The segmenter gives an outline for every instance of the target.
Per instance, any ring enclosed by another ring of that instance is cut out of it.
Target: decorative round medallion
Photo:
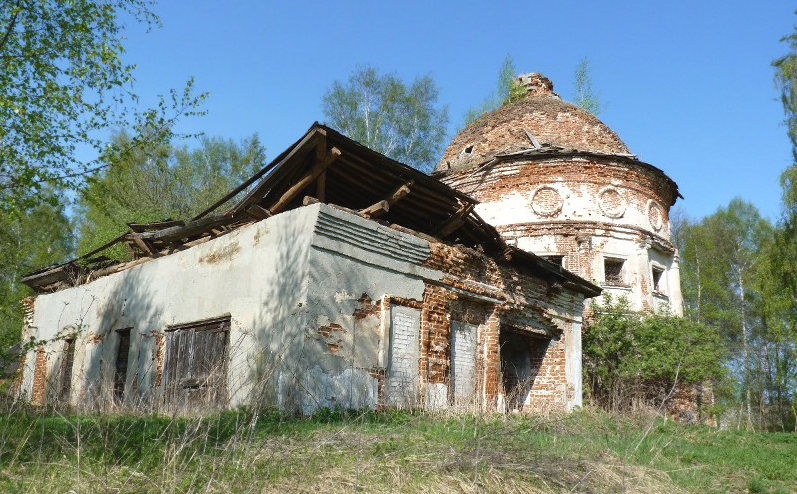
[[[544,186],[537,189],[532,196],[531,205],[532,209],[537,215],[545,217],[551,217],[557,215],[561,210],[563,203],[563,201],[558,191],[550,186]]]
[[[626,204],[625,200],[619,191],[615,187],[609,186],[602,189],[598,194],[598,203],[601,210],[605,215],[611,218],[620,218],[624,215],[626,208]]]
[[[648,205],[648,218],[651,225],[654,230],[658,232],[662,228],[663,224],[663,220],[664,216],[662,208],[655,202],[651,200]]]

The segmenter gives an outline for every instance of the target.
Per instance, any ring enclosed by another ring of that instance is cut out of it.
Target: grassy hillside
[[[194,492],[621,492],[797,492],[797,434],[718,431],[709,428],[681,426],[659,419],[613,416],[587,409],[567,416],[533,417],[448,417],[400,412],[353,414],[326,412],[309,419],[292,418],[276,413],[229,412],[203,419],[172,419],[167,417],[131,415],[101,416],[46,414],[20,410],[0,415],[0,491],[7,492]]]

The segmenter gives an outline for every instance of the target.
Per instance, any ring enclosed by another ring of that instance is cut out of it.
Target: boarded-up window
[[[118,339],[118,345],[116,355],[114,381],[114,396],[117,401],[121,402],[124,395],[124,391],[127,375],[130,346],[130,342],[131,328],[126,328],[117,331]]]
[[[457,321],[453,321],[451,327],[452,331],[451,370],[451,377],[454,400],[454,404],[458,406],[467,406],[472,405],[476,381],[476,375],[477,325]]]
[[[166,345],[164,375],[164,391],[167,405],[178,410],[225,407],[227,402],[227,353],[229,342],[230,316],[183,325],[168,327],[166,334]]]
[[[390,312],[390,343],[387,376],[386,403],[393,406],[406,407],[412,407],[417,405],[420,314],[420,310],[399,306],[392,306]]]
[[[74,362],[75,342],[75,338],[71,338],[64,341],[64,351],[61,364],[59,389],[58,395],[59,401],[68,401],[70,397],[72,378],[72,370]]]

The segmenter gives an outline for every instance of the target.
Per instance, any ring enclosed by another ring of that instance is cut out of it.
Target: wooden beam
[[[133,231],[138,233],[146,231],[157,230],[174,226],[181,226],[185,224],[185,222],[180,220],[174,220],[169,219],[165,220],[151,223],[127,223],[128,227]]]
[[[315,204],[320,202],[322,201],[320,201],[314,197],[309,196],[305,196],[303,199],[303,205],[305,206]]]
[[[368,218],[374,218],[387,213],[391,206],[406,196],[411,192],[411,187],[414,183],[414,179],[400,186],[384,199],[364,209],[360,210],[360,214]]]
[[[316,196],[320,202],[325,202],[326,188],[326,171],[323,171],[318,177],[316,184]]]
[[[315,163],[323,163],[327,157],[327,146],[326,133],[324,130],[323,135],[323,139],[320,139],[316,147],[315,156]],[[318,177],[316,183],[316,196],[320,202],[325,202],[326,192],[326,171],[324,170]]]
[[[468,203],[463,205],[460,209],[445,221],[438,227],[433,235],[436,237],[443,238],[451,234],[465,224],[464,218],[472,211],[476,204]]]
[[[415,182],[414,180],[411,180],[397,188],[387,199],[387,200],[391,206],[412,192],[411,188]]]
[[[155,257],[155,251],[148,245],[146,241],[135,234],[133,234],[132,237],[133,242],[145,253],[151,257]]]
[[[442,238],[449,235],[464,225],[465,221],[461,218],[452,217],[450,221],[446,223],[443,227],[439,229],[435,236],[438,236]]]
[[[374,218],[382,215],[388,212],[390,207],[390,203],[386,200],[382,200],[360,211],[361,214],[369,218]]]
[[[217,216],[205,217],[199,220],[192,221],[181,227],[171,227],[155,232],[145,232],[136,235],[144,239],[151,239],[157,241],[166,241],[191,237],[195,235],[210,231],[212,229],[232,222],[232,218],[228,216],[220,215]]]
[[[246,209],[246,213],[250,216],[257,220],[261,220],[266,219],[273,215],[267,210],[263,208],[256,204],[252,204]]]
[[[301,140],[288,151],[285,152],[277,158],[219,200],[190,220],[196,221],[202,218],[247,188],[270,171],[292,159],[308,145],[315,146],[325,145],[326,141],[326,132],[324,129],[316,128],[310,130]],[[254,196],[262,192],[260,189],[263,181],[248,192],[245,196],[238,204],[248,202]]]
[[[279,198],[272,206],[268,208],[272,215],[281,212],[300,192],[317,179],[319,175],[335,162],[337,158],[341,155],[341,151],[337,148],[333,147],[325,159],[318,163],[302,178],[298,181]]]

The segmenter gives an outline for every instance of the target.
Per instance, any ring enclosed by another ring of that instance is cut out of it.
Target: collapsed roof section
[[[598,287],[550,262],[506,244],[497,231],[473,212],[477,201],[429,176],[370,149],[330,128],[315,122],[301,138],[260,171],[190,221],[170,220],[146,224],[128,223],[130,230],[95,250],[70,261],[38,270],[23,277],[22,282],[41,293],[87,282],[98,277],[120,271],[142,262],[193,246],[240,227],[307,204],[323,202],[398,229],[404,229],[445,242],[461,244],[482,251],[490,256],[528,265],[537,275],[568,285],[590,297],[601,293]],[[131,262],[121,263],[102,255],[103,251],[119,243],[126,244],[133,258]],[[243,193],[243,198],[229,204]]]

